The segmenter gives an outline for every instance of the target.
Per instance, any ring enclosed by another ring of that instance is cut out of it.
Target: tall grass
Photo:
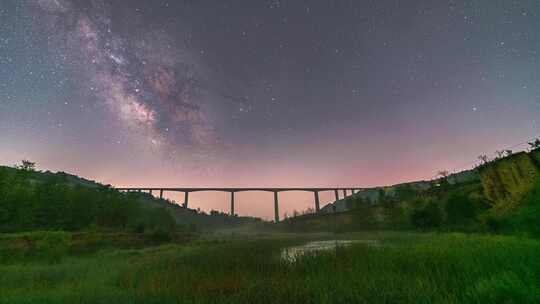
[[[540,303],[540,243],[536,240],[502,236],[488,236],[453,234],[443,234],[425,238],[415,244],[373,247],[359,244],[344,248],[302,256],[293,263],[280,259],[281,249],[297,241],[291,240],[257,240],[202,243],[187,245],[169,245],[137,250],[106,250],[92,256],[69,257],[56,264],[35,262],[0,265],[0,303],[309,303]]]

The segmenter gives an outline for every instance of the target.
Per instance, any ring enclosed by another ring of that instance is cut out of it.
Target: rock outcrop
[[[540,151],[537,150],[529,153],[521,152],[505,158],[494,161],[479,168],[480,176],[486,198],[495,205],[502,206],[510,206],[520,202],[540,181]]]

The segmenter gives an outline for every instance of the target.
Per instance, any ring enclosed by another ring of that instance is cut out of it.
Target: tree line
[[[166,209],[159,207],[151,208],[140,203],[135,194],[128,194],[122,193],[110,187],[97,184],[93,187],[70,182],[66,173],[45,173],[35,172],[35,163],[24,161],[21,166],[14,168],[0,167],[0,232],[6,232],[40,230],[54,230],[77,231],[88,229],[93,227],[107,230],[144,232],[145,230],[160,229],[172,230],[175,225],[174,219]]]

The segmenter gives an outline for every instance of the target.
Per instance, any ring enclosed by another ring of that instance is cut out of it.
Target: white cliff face
[[[379,199],[381,189],[384,189],[385,195],[390,196],[396,195],[396,188],[400,186],[407,185],[418,191],[428,190],[432,187],[433,181],[418,181],[416,182],[406,183],[385,187],[381,187],[366,189],[347,197],[362,198],[360,199],[369,200],[372,204],[376,204]],[[479,176],[477,170],[468,170],[454,174],[453,174],[448,177],[448,182],[452,184],[468,182],[479,180]],[[346,199],[340,199],[321,208],[321,212],[326,213],[331,213],[348,211],[349,207],[347,206]]]

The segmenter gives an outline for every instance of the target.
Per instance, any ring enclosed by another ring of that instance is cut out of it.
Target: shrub
[[[452,194],[446,202],[445,206],[445,210],[447,217],[448,223],[453,224],[457,224],[467,222],[475,219],[476,215],[476,211],[475,204],[466,194]]]
[[[103,241],[103,237],[102,233],[100,233],[98,225],[92,224],[87,231],[84,241],[87,248],[95,248],[99,247],[102,243]]]
[[[525,232],[530,234],[536,237],[540,237],[540,184],[529,196],[526,200],[523,208],[519,209],[517,213],[509,218],[510,225],[512,226],[512,230],[519,232]]]
[[[423,230],[427,230],[427,229],[439,227],[441,225],[443,216],[441,211],[438,205],[434,202],[430,202],[423,206],[418,206],[411,214],[410,220],[412,225],[417,228]]]
[[[133,218],[130,224],[130,230],[136,233],[143,233],[147,231],[152,231],[159,228],[167,231],[174,230],[176,225],[174,218],[168,210],[164,208],[142,208],[137,217]]]
[[[489,209],[489,204],[480,198],[475,198],[474,195],[470,195],[462,193],[452,193],[448,198],[444,207],[446,214],[446,219],[449,224],[462,224],[478,220],[478,215],[484,210]]]
[[[38,250],[38,254],[46,259],[50,263],[57,263],[61,261],[67,253],[70,245],[71,237],[69,233],[60,231],[56,232],[47,232],[43,233],[42,238],[36,241],[36,249]]]
[[[170,242],[172,239],[172,234],[168,231],[162,228],[158,228],[154,230],[148,235],[149,240],[153,242],[154,243],[161,243]]]
[[[398,185],[395,190],[397,198],[401,200],[408,200],[413,198],[417,195],[417,191],[409,184],[404,184],[402,185]]]
[[[501,233],[511,233],[524,234],[535,237],[540,237],[540,185],[537,185],[535,189],[529,194],[527,198],[522,201],[519,208],[507,209],[501,209],[493,208],[483,216],[483,221],[487,229],[492,232]]]
[[[389,227],[395,228],[399,228],[407,225],[408,221],[403,205],[403,203],[399,202],[387,202],[382,203],[383,212]]]
[[[133,232],[139,234],[144,233],[146,228],[144,223],[137,223],[133,228]]]
[[[489,215],[484,218],[484,223],[489,232],[497,233],[500,232],[500,231],[502,227],[501,220],[492,215]]]
[[[0,225],[8,221],[9,217],[9,213],[7,209],[5,208],[0,207]]]

